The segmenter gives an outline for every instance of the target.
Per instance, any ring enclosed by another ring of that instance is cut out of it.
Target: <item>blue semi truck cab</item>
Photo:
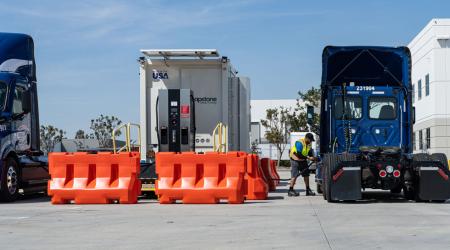
[[[0,33],[0,158],[0,201],[15,201],[21,193],[38,192],[45,191],[49,177],[47,160],[40,149],[38,99],[36,81],[36,68],[34,56],[34,45],[33,40],[29,35],[10,33]]]
[[[450,188],[448,163],[445,154],[413,154],[413,126],[415,119],[415,111],[412,105],[411,60],[409,49],[405,47],[389,47],[351,46],[343,47],[329,46],[324,49],[322,70],[320,128],[320,150],[323,161],[319,172],[321,176],[317,180],[325,198],[329,201],[358,200],[362,198],[362,189],[376,189],[389,190],[394,193],[403,193],[406,199],[417,200],[443,201],[450,198]]]

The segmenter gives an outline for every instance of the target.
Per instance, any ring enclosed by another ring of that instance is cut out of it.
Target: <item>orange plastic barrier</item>
[[[280,177],[277,171],[277,161],[273,160],[270,161],[271,171],[272,175],[275,176],[276,181],[275,181],[277,186],[279,185],[280,181]]]
[[[52,179],[48,182],[48,195],[52,197],[51,202],[54,204],[64,204],[73,201],[77,204],[103,204],[112,203],[115,201],[125,204],[137,203],[137,198],[140,194],[141,190],[141,184],[138,175],[140,171],[140,158],[139,154],[135,152],[114,154],[109,152],[100,152],[97,154],[90,154],[83,152],[75,153],[49,153],[49,171]]]
[[[155,191],[159,198],[160,204],[168,204],[180,200],[186,204],[208,204],[217,203],[221,200],[228,200],[229,204],[244,203],[244,191],[243,184],[246,166],[247,154],[242,152],[217,153],[213,152],[202,154],[198,154],[191,152],[178,153],[166,152],[158,152],[156,155],[156,171],[158,175]]]
[[[247,168],[245,177],[244,182],[244,188],[245,198],[249,200],[263,200],[267,199],[268,193],[268,186],[264,178],[264,176],[260,167],[260,162],[258,156],[250,153],[247,157]]]
[[[268,184],[269,190],[270,191],[275,191],[277,183],[275,179],[277,179],[277,177],[272,173],[271,160],[268,158],[261,158],[260,163],[261,161],[261,168],[267,184]]]

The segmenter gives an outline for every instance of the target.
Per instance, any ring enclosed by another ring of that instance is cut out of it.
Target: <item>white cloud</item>
[[[54,124],[67,129],[71,133],[84,126],[89,119],[101,112],[117,114],[125,120],[138,120],[138,69],[135,57],[139,56],[140,46],[175,45],[208,44],[229,46],[230,41],[236,42],[237,34],[231,29],[249,21],[256,21],[262,25],[271,19],[281,19],[287,17],[321,15],[326,11],[289,10],[289,8],[269,9],[264,4],[274,4],[275,0],[213,1],[179,1],[178,5],[171,1],[115,1],[111,0],[93,1],[82,0],[74,1],[38,0],[6,1],[0,3],[0,16],[6,21],[0,22],[0,30],[4,31],[29,33],[35,38],[39,85],[42,122]],[[213,38],[196,35],[207,33],[198,31],[220,29]],[[108,94],[96,95],[107,84]],[[127,98],[127,102],[116,102],[122,98]],[[123,87],[127,88],[125,93]]]
[[[272,10],[268,11],[261,11],[251,10],[253,6],[258,7],[265,3],[274,1],[259,1],[255,0],[239,1],[224,1],[184,2],[183,4],[167,6],[160,1],[146,1],[142,2],[128,1],[47,1],[24,2],[23,5],[0,4],[0,13],[8,15],[19,15],[28,20],[33,27],[46,35],[54,35],[64,39],[64,34],[68,34],[71,39],[75,37],[79,40],[85,42],[92,40],[121,36],[125,38],[119,43],[128,42],[132,43],[149,39],[149,35],[156,39],[162,34],[185,28],[206,27],[226,23],[232,24],[243,20],[275,18],[287,16],[321,15],[327,11],[295,11],[289,12]],[[108,42],[115,42],[113,38]]]

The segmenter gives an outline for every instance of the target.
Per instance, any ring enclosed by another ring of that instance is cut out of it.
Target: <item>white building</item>
[[[297,99],[280,99],[278,100],[251,100],[251,142],[257,141],[258,145],[258,149],[261,157],[267,157],[273,159],[277,159],[278,152],[275,146],[271,144],[265,139],[265,135],[266,129],[262,125],[260,121],[266,119],[266,111],[270,109],[282,107],[294,110],[297,105]],[[290,146],[287,143],[282,156],[282,160],[288,160],[289,150]]]
[[[414,94],[413,102],[416,109],[416,122],[414,125],[414,153],[427,152],[432,153],[439,152],[446,153],[450,158],[450,102],[449,98],[450,92],[450,19],[432,19],[418,35],[410,42],[409,46],[412,56],[412,78]]]

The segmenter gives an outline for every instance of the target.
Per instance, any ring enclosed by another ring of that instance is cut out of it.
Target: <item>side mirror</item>
[[[412,117],[412,123],[415,124],[416,120],[416,110],[414,106],[412,109],[412,115],[411,113]]]
[[[32,108],[31,103],[31,94],[30,90],[28,90],[24,92],[22,96],[22,109],[24,113],[30,113]]]
[[[314,114],[314,107],[312,106],[307,106],[307,124],[312,125],[313,125],[314,121],[313,122]]]

